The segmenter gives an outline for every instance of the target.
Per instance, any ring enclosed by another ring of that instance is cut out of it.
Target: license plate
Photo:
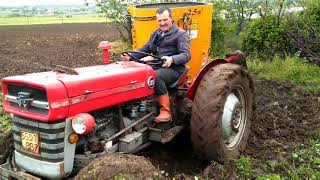
[[[21,131],[21,135],[22,149],[24,150],[38,154],[39,154],[39,134],[32,133],[24,131]]]

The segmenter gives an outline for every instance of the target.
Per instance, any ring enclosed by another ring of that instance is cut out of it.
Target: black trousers
[[[178,80],[181,75],[181,73],[177,71],[172,68],[160,68],[156,70],[156,78],[155,85],[154,90],[155,88],[155,94],[158,95],[163,95],[167,93],[168,91],[167,87],[173,83],[177,80]]]

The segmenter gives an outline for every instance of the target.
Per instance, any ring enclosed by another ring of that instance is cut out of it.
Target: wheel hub
[[[245,115],[246,110],[245,109],[245,101],[244,96],[241,89],[236,89],[228,95],[227,99],[225,103],[222,119],[222,126],[223,136],[225,143],[226,148],[230,150],[232,150],[236,148],[240,142],[241,141],[245,126],[246,122]]]
[[[241,107],[237,106],[236,107],[233,112],[232,117],[232,121],[231,125],[233,126],[231,126],[233,131],[238,132],[239,130],[239,128],[241,124]]]

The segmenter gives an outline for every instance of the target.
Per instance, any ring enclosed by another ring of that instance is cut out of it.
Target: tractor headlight
[[[96,124],[94,118],[94,117],[89,114],[85,113],[82,113],[78,114],[72,118],[72,127],[74,131],[78,134],[87,134],[92,131],[94,127]]]

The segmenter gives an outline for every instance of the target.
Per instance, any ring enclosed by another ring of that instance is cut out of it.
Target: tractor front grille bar
[[[33,120],[17,116],[12,116],[13,124],[13,134],[15,150],[16,150],[25,155],[34,158],[51,162],[56,162],[63,161],[64,157],[64,152],[65,124],[64,120],[51,123],[46,123]],[[39,152],[40,153],[36,154],[25,150],[22,148],[21,131],[40,135],[39,136]]]
[[[35,100],[33,100],[30,102],[30,106],[43,109],[49,110],[49,104],[50,103],[41,101]],[[5,95],[5,100],[6,100],[13,103],[19,104],[19,103],[17,99],[17,97],[10,95]]]
[[[12,84],[8,84],[7,86],[8,92],[4,97],[6,101],[8,101],[10,106],[14,108],[24,110],[22,111],[27,111],[38,114],[47,115],[49,114],[49,105],[46,92],[45,89],[41,89],[33,87],[28,85]]]

